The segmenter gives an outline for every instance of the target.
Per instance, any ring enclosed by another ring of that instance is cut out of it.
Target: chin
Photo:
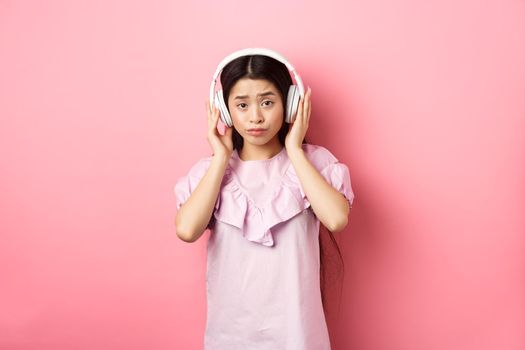
[[[251,144],[261,146],[267,144],[271,139],[272,138],[268,139],[257,138],[250,135],[247,135],[246,139],[245,137],[245,141],[249,142]]]

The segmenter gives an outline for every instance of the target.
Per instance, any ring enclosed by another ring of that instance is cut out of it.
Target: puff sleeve
[[[179,178],[176,182],[174,186],[174,191],[176,199],[176,206],[177,212],[183,204],[188,200],[190,196],[197,186],[202,178],[205,174],[211,163],[211,157],[206,157],[208,158],[203,158],[196,162],[190,169],[186,175]],[[209,222],[206,228],[212,228],[215,221],[214,215],[212,214]],[[220,196],[218,196],[215,203],[215,209],[218,209],[220,202]]]
[[[313,164],[329,184],[338,191],[343,194],[349,203],[350,207],[352,207],[354,198],[355,196],[351,184],[351,180],[349,168],[346,164],[340,162],[329,150],[322,146],[316,146],[309,149],[310,157]]]
[[[351,209],[352,207],[354,198],[354,194],[351,186],[351,182],[350,175],[348,167],[344,163],[336,162],[328,165],[320,171],[321,174],[332,186],[334,188],[344,195],[349,203]]]

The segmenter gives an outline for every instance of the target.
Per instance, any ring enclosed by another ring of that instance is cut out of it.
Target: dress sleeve
[[[205,174],[211,163],[211,158],[209,157],[207,158],[203,158],[198,161],[192,166],[187,174],[179,178],[176,182],[174,186],[174,191],[176,199],[176,206],[177,212],[183,204],[187,201],[199,183],[202,178]],[[212,228],[215,221],[213,213],[206,228]],[[220,200],[220,194],[216,200],[215,205],[215,209],[219,208]]]
[[[313,164],[329,184],[338,191],[345,196],[351,208],[352,208],[354,197],[354,193],[351,184],[351,179],[349,169],[347,165],[339,161],[329,150],[322,146],[317,145],[315,146],[308,146],[307,151],[310,155],[309,156]]]
[[[348,167],[344,163],[336,162],[328,165],[320,171],[321,174],[332,186],[334,188],[344,195],[349,203],[351,209],[353,204],[354,194],[351,185],[350,173]]]

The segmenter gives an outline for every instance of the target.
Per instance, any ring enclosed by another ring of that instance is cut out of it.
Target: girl
[[[211,101],[205,101],[208,118],[208,140],[214,155],[198,160],[188,173],[177,181],[175,188],[178,210],[175,221],[178,237],[187,242],[195,242],[207,228],[211,230],[207,246],[207,317],[204,344],[204,350],[234,350],[238,349],[261,350],[326,350],[331,348],[324,314],[320,283],[320,258],[319,230],[321,222],[330,232],[338,232],[345,228],[354,197],[348,168],[324,147],[307,143],[304,137],[308,127],[311,109],[311,89],[302,95],[290,122],[285,122],[285,117],[289,87],[293,84],[290,73],[284,62],[264,54],[246,54],[229,62],[222,70],[220,79],[223,97],[233,127],[227,127],[223,136],[218,133],[217,127],[220,111]],[[227,122],[228,118],[222,114],[222,120]]]

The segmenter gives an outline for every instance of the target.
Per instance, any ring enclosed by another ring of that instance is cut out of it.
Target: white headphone
[[[234,52],[224,58],[219,64],[213,77],[210,88],[210,102],[217,106],[221,114],[221,119],[224,124],[229,127],[233,127],[233,123],[224,100],[222,89],[214,93],[218,75],[227,64],[237,58],[242,56],[255,55],[264,55],[275,59],[286,65],[289,71],[293,72],[293,76],[297,84],[298,85],[290,85],[288,92],[286,109],[285,122],[292,123],[295,119],[299,104],[300,98],[304,97],[304,87],[301,78],[292,65],[280,54],[272,50],[264,48],[246,48]]]

